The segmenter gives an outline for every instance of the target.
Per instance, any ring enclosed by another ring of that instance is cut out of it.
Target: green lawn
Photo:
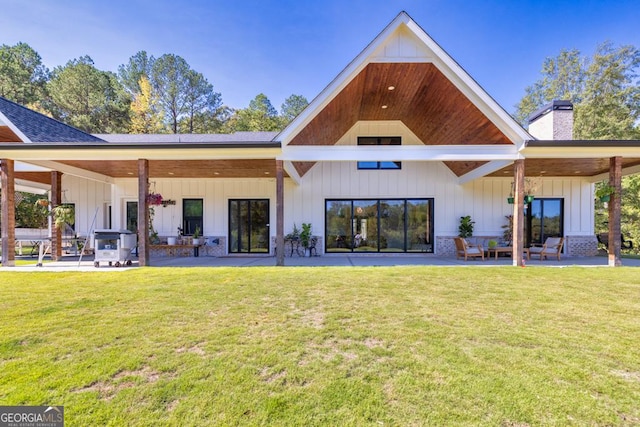
[[[640,276],[634,268],[526,268],[504,267],[288,268],[146,268],[115,272],[69,273],[24,273],[0,271],[0,405],[64,405],[67,426],[208,425],[352,425],[392,426],[421,425],[518,426],[559,425],[640,425]]]

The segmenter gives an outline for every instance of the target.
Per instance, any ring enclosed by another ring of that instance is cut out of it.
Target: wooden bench
[[[199,257],[199,248],[204,245],[182,244],[178,245],[158,244],[153,244],[149,246],[151,251],[162,252],[166,256]]]
[[[600,233],[596,235],[598,242],[602,244],[608,249],[609,237],[608,233]],[[625,239],[623,235],[621,233],[620,238],[621,236],[621,249],[633,249],[633,243],[631,240]]]

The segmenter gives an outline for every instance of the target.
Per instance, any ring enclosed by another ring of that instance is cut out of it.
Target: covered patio
[[[512,266],[512,261],[510,257],[501,257],[496,260],[492,257],[484,260],[464,261],[449,256],[425,255],[358,255],[326,255],[314,257],[287,257],[285,264],[289,267],[355,267],[402,266],[469,267],[503,267]],[[185,268],[192,267],[269,267],[278,265],[274,256],[225,256],[221,257],[151,257],[150,266],[155,267]],[[42,267],[36,267],[34,263],[27,265],[20,263],[12,269],[0,268],[0,275],[3,271],[30,272],[44,271],[51,272],[78,271],[89,272],[125,271],[139,266],[138,258],[134,258],[132,266],[118,267],[102,265],[98,268],[94,267],[93,256],[83,256],[81,260],[75,256],[66,256],[57,261],[46,260]],[[527,260],[525,268],[575,268],[608,267],[608,260],[607,256],[579,257],[563,256],[560,261],[553,259],[541,261],[537,259]],[[632,258],[621,258],[621,266],[628,267],[640,267],[640,259]]]

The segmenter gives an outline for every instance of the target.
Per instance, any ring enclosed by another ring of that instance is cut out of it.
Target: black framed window
[[[268,253],[270,245],[269,238],[270,234],[269,227],[270,208],[268,199],[229,199],[229,253]]]
[[[525,246],[530,246],[533,244],[543,244],[548,237],[563,237],[564,233],[563,229],[564,219],[564,200],[560,198],[536,198],[530,203],[525,206],[524,214],[525,216]]]
[[[183,199],[183,234],[188,236],[194,234],[196,228],[200,228],[200,233],[204,234],[203,223],[203,199]]]
[[[401,162],[395,161],[358,161],[358,169],[365,170],[396,170],[401,169]],[[401,137],[358,137],[357,143],[359,146],[372,145],[401,145]]]
[[[137,234],[138,230],[138,201],[126,201],[126,229]]]
[[[327,199],[325,203],[325,249],[326,253],[347,252],[433,252],[433,199],[367,199],[331,200]]]

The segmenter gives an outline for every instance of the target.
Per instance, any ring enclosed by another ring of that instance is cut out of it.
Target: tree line
[[[50,71],[44,66],[38,53],[24,42],[12,46],[0,45],[0,95],[91,133],[229,133],[237,131],[279,131],[309,104],[301,95],[291,95],[284,103],[279,114],[264,94],[258,94],[246,108],[236,110],[223,105],[221,94],[214,91],[213,86],[202,74],[192,69],[183,58],[168,53],[156,59],[144,51],[138,52],[118,68],[117,73],[98,70],[89,56],[74,59]],[[577,49],[563,49],[557,56],[544,59],[539,79],[527,87],[512,116],[526,128],[528,115],[553,100],[571,100],[574,105],[574,139],[611,140],[640,139],[640,53],[635,46],[615,46],[609,41],[597,46],[593,55],[585,55]],[[623,178],[622,209],[623,233],[640,245],[640,176],[633,175]],[[596,232],[606,232],[606,208],[596,200]]]
[[[277,131],[282,129],[306,107],[308,102],[304,96],[293,94],[286,99],[278,113],[265,94],[258,94],[245,109],[233,109],[223,104],[221,96],[203,74],[193,69],[181,56],[167,53],[157,58],[144,51],[138,52],[117,68],[117,73],[97,69],[89,55],[67,61],[65,65],[49,70],[42,62],[40,55],[29,45],[22,42],[12,46],[4,44],[0,47],[0,95],[89,133],[230,133],[240,131]]]
[[[610,42],[604,42],[597,47],[592,56],[586,56],[576,49],[563,49],[557,56],[546,58],[543,63],[540,78],[525,90],[525,95],[517,105],[514,117],[526,126],[529,115],[537,109],[554,100],[571,100],[574,105],[574,139],[595,140],[640,140],[640,52],[636,47],[628,45],[615,46]],[[622,177],[621,218],[623,234],[635,242],[633,251],[638,253],[640,244],[640,174]],[[595,232],[599,233],[607,231],[608,211],[603,201],[595,200]],[[596,188],[603,186],[602,182],[596,184]]]

